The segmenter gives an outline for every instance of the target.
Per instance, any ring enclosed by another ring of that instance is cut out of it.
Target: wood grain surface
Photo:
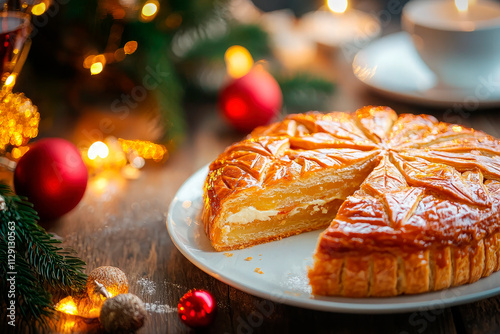
[[[175,247],[169,237],[165,224],[168,207],[176,192],[183,182],[198,169],[215,158],[225,147],[243,136],[227,130],[212,104],[186,106],[190,126],[186,140],[163,166],[147,166],[138,180],[126,181],[119,177],[108,177],[103,181],[92,181],[83,200],[77,208],[50,227],[50,231],[62,239],[65,245],[73,248],[88,265],[87,272],[98,266],[109,265],[121,268],[129,278],[130,292],[137,294],[147,305],[149,310],[147,321],[139,333],[189,333],[194,331],[180,323],[177,313],[177,304],[180,297],[192,287],[210,290],[217,300],[218,314],[213,324],[202,332],[209,333],[411,333],[500,333],[500,296],[461,306],[434,310],[417,310],[411,313],[376,315],[359,315],[322,312],[283,305],[249,295],[220,282],[201,271],[187,260]],[[344,63],[343,70],[331,74],[339,83],[330,105],[332,110],[352,110],[367,104],[380,104],[392,106],[397,112],[430,113],[442,120],[464,124],[483,130],[495,136],[500,137],[500,114],[499,110],[469,111],[465,109],[433,109],[402,104],[372,94],[355,81],[348,67]],[[72,316],[62,316],[56,323],[55,332],[102,332],[98,322],[88,323]],[[33,328],[25,328],[25,332],[38,332]]]

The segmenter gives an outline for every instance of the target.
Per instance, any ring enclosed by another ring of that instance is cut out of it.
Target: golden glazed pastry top
[[[205,187],[203,220],[208,234],[211,229],[211,223],[220,213],[223,202],[250,188],[259,189],[307,175],[325,167],[345,167],[362,160],[377,159],[379,163],[355,193],[344,201],[333,224],[326,230],[320,241],[320,248],[334,252],[355,251],[408,247],[425,248],[435,244],[460,246],[482,238],[498,230],[500,198],[500,141],[480,131],[438,121],[433,116],[404,114],[399,116],[390,108],[367,106],[353,113],[336,112],[325,114],[313,112],[288,116],[281,122],[256,129],[244,140],[231,146],[211,164]]]

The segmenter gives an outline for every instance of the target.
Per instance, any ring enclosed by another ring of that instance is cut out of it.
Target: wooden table
[[[100,183],[93,181],[79,206],[49,229],[64,240],[65,245],[72,247],[88,265],[87,272],[98,266],[107,265],[117,266],[127,274],[130,284],[130,292],[137,294],[148,306],[150,310],[145,326],[139,333],[186,333],[192,331],[179,321],[176,308],[179,298],[192,287],[210,290],[217,300],[219,310],[215,322],[203,332],[210,333],[286,333],[290,332],[351,333],[500,333],[500,296],[465,305],[437,310],[417,310],[411,313],[376,315],[362,315],[321,312],[269,302],[271,311],[264,314],[255,306],[265,301],[224,284],[206,274],[189,262],[175,247],[169,237],[165,224],[168,207],[176,192],[183,182],[198,169],[216,157],[228,145],[242,136],[229,131],[215,112],[215,106],[210,105],[187,105],[190,127],[186,140],[162,167],[146,167],[139,180],[125,181],[120,178],[108,178]],[[425,108],[402,104],[373,94],[357,83],[343,60],[336,59],[337,71],[331,75],[338,80],[338,87],[331,103],[331,109],[350,110],[369,104],[382,104],[392,106],[397,112],[432,113],[442,120],[466,124],[500,137],[500,112],[492,110],[460,113],[454,110]],[[88,324],[66,318],[57,322],[57,332],[100,331],[98,322]]]

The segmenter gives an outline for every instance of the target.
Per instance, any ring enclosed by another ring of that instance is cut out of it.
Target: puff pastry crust
[[[500,140],[481,132],[458,125],[439,122],[432,116],[404,114],[399,116],[390,108],[367,106],[353,113],[311,113],[289,116],[281,122],[257,129],[246,139],[229,147],[211,166],[204,190],[204,206],[202,216],[207,234],[216,250],[241,248],[330,225],[320,236],[314,256],[314,266],[308,271],[313,294],[360,297],[421,293],[474,282],[500,269],[499,211],[500,201]]]

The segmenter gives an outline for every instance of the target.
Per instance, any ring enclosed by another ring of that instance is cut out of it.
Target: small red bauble
[[[210,293],[204,290],[199,290],[193,289],[186,293],[180,300],[178,306],[178,313],[182,322],[188,326],[194,328],[209,326],[214,320],[217,308],[215,299]]]
[[[269,73],[262,69],[255,68],[244,76],[230,81],[221,91],[219,95],[219,107],[227,121],[238,130],[248,132],[259,126],[267,124],[280,113],[282,105],[282,92],[277,82]]]
[[[65,140],[57,138],[48,138],[39,141],[32,145],[29,150],[18,162],[14,175],[14,184],[15,190],[18,195],[26,196],[33,205],[42,220],[49,220],[58,218],[71,210],[79,203],[85,192],[88,176],[88,172],[79,152],[73,144]]]

